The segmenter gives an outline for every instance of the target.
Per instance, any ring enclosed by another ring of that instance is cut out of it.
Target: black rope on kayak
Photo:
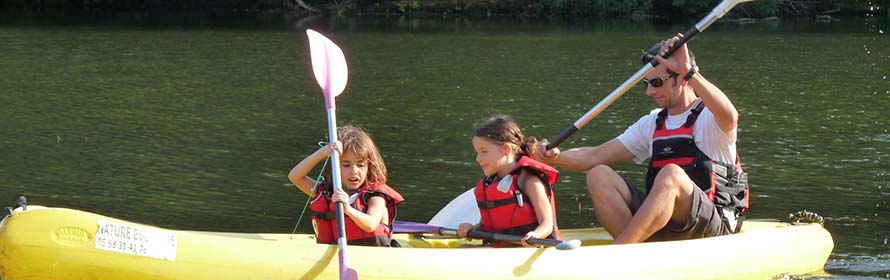
[[[789,222],[793,225],[798,225],[816,223],[824,225],[824,218],[820,215],[814,212],[811,212],[806,210],[802,210],[791,214],[789,214]]]
[[[325,160],[313,186],[312,187],[310,192],[313,194],[316,192],[316,189],[323,180],[324,172],[327,163],[330,158],[328,156]],[[311,193],[307,198],[307,200],[300,214],[293,230],[291,234],[295,234],[300,223],[312,199]],[[321,141],[323,142],[318,142],[319,147],[323,147],[329,143],[325,142]],[[292,240],[292,235],[291,238]]]

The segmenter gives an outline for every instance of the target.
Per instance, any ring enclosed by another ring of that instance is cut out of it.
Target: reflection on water
[[[824,278],[847,279],[889,279],[890,277],[890,255],[864,256],[853,256],[835,253],[833,258],[829,260],[824,269],[836,275],[832,277],[826,277]]]
[[[338,101],[338,123],[363,125],[379,143],[393,183],[408,199],[399,209],[398,219],[426,221],[452,198],[469,189],[481,175],[470,144],[470,134],[479,122],[496,113],[514,116],[528,135],[551,139],[640,67],[634,61],[641,50],[667,35],[686,29],[690,24],[507,21],[484,23],[463,20],[427,21],[366,19],[282,21],[282,28],[218,28],[212,24],[187,27],[39,23],[31,25],[6,19],[0,27],[0,117],[3,121],[0,131],[0,200],[10,204],[22,192],[35,204],[78,208],[133,221],[178,229],[249,232],[290,232],[307,199],[286,180],[287,171],[327,135],[322,98],[309,69],[304,34],[294,25],[320,27],[344,48],[350,67],[350,84]],[[827,270],[844,278],[886,278],[890,230],[888,206],[890,137],[886,108],[890,106],[890,81],[886,80],[890,46],[885,34],[863,29],[862,21],[848,20],[826,24],[791,21],[716,25],[691,43],[706,76],[728,93],[741,114],[739,152],[751,176],[753,197],[750,217],[779,219],[804,208],[824,215],[837,247]],[[594,145],[609,140],[655,105],[638,89],[631,90],[562,146]],[[559,226],[566,228],[597,225],[581,173],[563,172],[558,189]],[[640,184],[645,167],[627,164],[616,168]],[[305,219],[297,231],[312,231]]]

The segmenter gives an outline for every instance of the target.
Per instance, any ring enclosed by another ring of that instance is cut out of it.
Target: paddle
[[[445,227],[457,227],[462,223],[468,221],[476,221],[480,220],[481,216],[476,199],[475,198],[474,188],[471,188],[455,198],[444,207],[427,222],[430,224]]]
[[[396,220],[393,225],[393,231],[396,233],[428,233],[451,236],[457,236],[457,230],[433,225],[406,221],[402,221]],[[494,241],[521,242],[523,236],[472,230],[467,234],[467,238],[473,238]],[[567,240],[565,241],[552,239],[530,238],[527,243],[533,245],[540,245],[553,246],[559,250],[570,250],[580,247],[582,241],[578,240]]]
[[[558,146],[574,133],[589,122],[593,118],[599,114],[607,107],[615,101],[655,68],[659,63],[656,59],[652,59],[649,63],[644,66],[613,91],[606,97],[569,127],[562,132],[546,146],[547,151]],[[752,0],[724,0],[717,6],[706,16],[684,34],[664,56],[666,58],[670,56],[680,48],[684,44],[724,15],[736,5],[740,3],[754,1]]]
[[[321,34],[308,28],[306,32],[309,40],[311,61],[314,74],[324,94],[326,106],[330,143],[337,142],[337,134],[335,108],[335,98],[345,89],[348,76],[347,64],[342,50],[333,42]],[[357,271],[349,267],[348,261],[346,236],[343,209],[343,201],[336,204],[336,217],[338,229],[338,249],[340,276],[340,280],[353,279],[358,279]],[[339,191],[342,185],[340,174],[339,152],[334,149],[331,154],[333,185],[335,192]]]

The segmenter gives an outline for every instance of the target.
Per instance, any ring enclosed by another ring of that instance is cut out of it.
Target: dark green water
[[[314,150],[327,133],[323,98],[310,70],[303,24],[319,28],[344,48],[350,68],[349,87],[338,99],[338,122],[362,125],[376,138],[390,171],[391,183],[408,198],[399,209],[399,220],[426,221],[480,177],[469,135],[479,122],[494,114],[511,114],[528,134],[551,139],[638,69],[637,55],[656,41],[692,26],[642,23],[561,23],[370,20],[331,21],[322,19],[304,22],[277,20],[238,22],[218,25],[198,23],[116,25],[105,22],[0,21],[0,203],[7,207],[23,192],[32,204],[74,208],[172,229],[250,232],[291,232],[307,199],[285,177],[292,166]],[[887,20],[869,18],[822,23],[785,21],[714,25],[691,43],[705,76],[726,91],[740,112],[739,152],[751,177],[753,196],[749,218],[784,219],[791,212],[806,209],[822,214],[837,244],[826,270],[841,279],[890,278],[890,135],[887,109],[890,105],[890,44]],[[655,106],[637,87],[626,94],[562,146],[597,145],[612,138]],[[584,174],[565,171],[557,188],[560,227],[567,228],[597,225],[584,185]],[[641,183],[644,166],[629,164],[618,167]],[[304,220],[297,231],[310,232],[312,227]]]

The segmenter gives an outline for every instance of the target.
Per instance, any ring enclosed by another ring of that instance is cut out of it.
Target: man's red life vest
[[[698,148],[695,144],[693,133],[696,120],[704,108],[704,103],[698,99],[686,121],[681,127],[674,129],[667,129],[665,123],[668,112],[666,108],[659,112],[656,121],[656,128],[653,133],[652,152],[646,179],[646,189],[647,193],[651,190],[654,180],[661,168],[672,163],[680,166],[697,186],[704,191],[714,204],[719,208],[734,209],[739,216],[749,207],[749,190],[747,182],[747,175],[741,166],[740,160],[738,156],[735,164],[713,161]],[[740,221],[738,227],[742,226]]]
[[[347,241],[350,245],[360,245],[390,247],[392,240],[392,224],[396,215],[395,206],[404,200],[400,194],[386,184],[366,182],[357,192],[358,198],[352,204],[353,208],[366,213],[368,200],[371,196],[380,195],[385,199],[388,216],[388,224],[381,223],[371,232],[367,232],[361,229],[351,218],[344,216],[345,229]],[[336,204],[330,202],[333,191],[331,186],[319,188],[309,207],[312,213],[312,221],[318,243],[336,244],[339,237],[336,219]]]
[[[516,235],[524,235],[537,227],[538,223],[533,205],[529,203],[527,197],[519,187],[519,176],[524,169],[538,175],[546,186],[552,212],[554,216],[554,228],[549,238],[562,239],[556,224],[556,210],[554,194],[552,186],[556,183],[559,171],[548,165],[525,156],[521,156],[507,177],[500,179],[495,176],[487,177],[480,180],[475,187],[474,192],[480,211],[481,217],[482,231],[495,232]],[[510,180],[509,188],[504,188],[498,184],[503,180]],[[491,244],[495,246],[502,246],[506,244]]]

